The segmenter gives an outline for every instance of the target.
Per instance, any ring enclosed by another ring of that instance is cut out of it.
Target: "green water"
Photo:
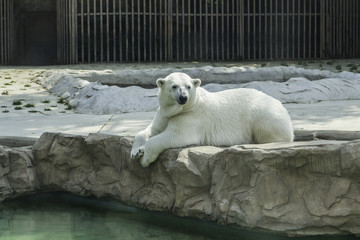
[[[216,224],[198,220],[180,218],[158,213],[151,213],[122,205],[105,201],[86,199],[65,194],[43,194],[0,203],[0,240],[93,240],[143,240],[147,239],[156,240],[202,240],[217,239],[225,240],[229,239],[244,240],[252,240],[250,239],[262,240],[295,239],[282,236],[241,230],[237,228],[222,226]],[[319,239],[356,239],[351,237],[338,237],[334,238],[320,237],[314,237],[298,238],[302,240]]]

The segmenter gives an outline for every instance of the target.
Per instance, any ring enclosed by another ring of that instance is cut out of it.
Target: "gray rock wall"
[[[30,148],[0,148],[0,200],[40,191],[66,191],[77,195],[103,197],[119,200],[130,205],[151,210],[166,212],[181,216],[193,217],[215,221],[222,224],[234,224],[245,228],[269,230],[282,233],[303,235],[316,234],[353,234],[360,235],[360,140],[350,141],[332,141],[324,140],[288,143],[278,143],[259,145],[245,145],[222,148],[205,146],[180,149],[171,149],[164,152],[157,161],[148,168],[142,168],[139,163],[129,158],[132,138],[97,134],[92,134],[87,137],[50,133],[46,133]]]

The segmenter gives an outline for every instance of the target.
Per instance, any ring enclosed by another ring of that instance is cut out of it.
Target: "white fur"
[[[251,143],[288,142],[293,141],[293,131],[290,117],[287,111],[279,101],[259,91],[251,89],[233,89],[215,93],[211,93],[200,87],[201,80],[197,79],[192,79],[184,73],[172,73],[164,79],[158,79],[157,84],[159,88],[159,108],[155,117],[150,125],[144,130],[138,133],[134,140],[131,154],[132,158],[139,159],[143,167],[147,167],[151,163],[155,161],[160,153],[166,149],[195,145],[203,145],[226,146]],[[187,99],[186,104],[183,99]]]

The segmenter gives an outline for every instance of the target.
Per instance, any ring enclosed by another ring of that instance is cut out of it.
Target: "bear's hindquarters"
[[[253,142],[256,143],[284,142],[292,142],[294,138],[293,129],[290,117],[286,109],[285,109],[280,102],[276,109],[271,108],[266,110],[265,114],[261,114],[261,116],[257,116],[256,120],[253,122],[252,131]]]

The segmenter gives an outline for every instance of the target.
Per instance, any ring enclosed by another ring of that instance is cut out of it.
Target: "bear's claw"
[[[138,148],[132,149],[130,156],[133,159],[140,159],[144,154],[144,148],[143,146]]]

